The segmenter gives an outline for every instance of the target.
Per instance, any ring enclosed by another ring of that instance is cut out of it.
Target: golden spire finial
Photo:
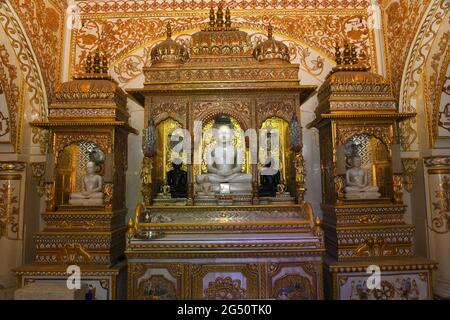
[[[218,28],[222,28],[224,23],[223,8],[221,3],[218,8],[216,21],[216,25]]]
[[[98,47],[97,49],[94,56],[93,68],[93,72],[97,74],[101,73],[101,63],[100,50]]]
[[[359,63],[358,55],[356,49],[357,48],[353,45],[351,48],[351,54],[352,60],[352,64],[355,65]]]
[[[108,59],[106,55],[107,54],[103,54],[102,59],[102,72],[103,74],[107,74],[108,72]]]
[[[268,39],[272,39],[273,37],[273,25],[272,27],[271,23],[269,23],[268,30]]]
[[[336,43],[335,50],[335,59],[337,66],[342,65],[342,60],[341,51],[340,47],[338,43]]]
[[[227,7],[225,15],[225,24],[226,28],[230,28],[231,26],[231,13],[229,8]]]
[[[88,52],[88,54],[86,60],[86,74],[90,74],[92,71],[92,57],[91,52]]]
[[[215,26],[215,12],[213,7],[211,7],[210,12],[210,17],[209,15],[210,20],[209,24],[211,28],[214,28]]]
[[[350,46],[347,40],[344,45],[344,50],[343,59],[344,65],[350,65],[352,61],[352,56]]]
[[[172,37],[172,30],[170,22],[168,22],[166,28],[166,34],[168,39]]]

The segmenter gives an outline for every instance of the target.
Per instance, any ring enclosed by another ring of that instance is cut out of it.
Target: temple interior
[[[150,0],[0,0],[0,299],[33,300],[244,300],[417,300],[450,299],[450,2],[445,0],[292,0],[256,1]],[[78,277],[77,287],[69,287],[71,277]]]

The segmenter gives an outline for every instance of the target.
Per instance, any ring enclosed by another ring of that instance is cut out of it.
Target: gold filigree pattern
[[[435,196],[438,201],[433,203],[434,211],[436,211],[438,216],[432,219],[432,230],[437,233],[444,234],[450,232],[450,178],[447,176],[443,176],[442,182],[439,186],[440,188],[435,192]]]
[[[64,245],[64,246],[61,250],[57,255],[57,261],[64,263],[68,263],[87,262],[91,261],[92,259],[91,255],[88,252],[81,244],[75,243],[68,243]]]
[[[204,298],[212,300],[223,300],[228,299],[232,300],[241,299],[246,299],[246,289],[241,287],[241,280],[234,280],[230,277],[221,278],[223,277],[218,277],[214,281],[209,283],[208,287],[204,291]]]
[[[0,177],[2,183],[0,186],[0,238],[5,237],[9,239],[18,239],[19,225],[19,197],[15,187],[12,182],[14,180],[3,180],[1,176]]]
[[[61,55],[63,36],[64,18],[65,4],[63,1],[51,0],[37,0],[32,2],[25,0],[12,0],[11,2],[25,29],[34,51],[41,70],[43,74],[43,79],[47,90],[48,97],[51,97],[55,86],[60,80]]]
[[[419,160],[420,159],[412,158],[403,158],[402,160],[403,172],[404,184],[405,190],[411,193],[414,187],[415,182],[417,173],[417,168]]]
[[[6,98],[8,114],[8,118],[1,115],[1,123],[0,136],[3,136],[10,132],[10,137],[9,141],[15,146],[17,147],[16,141],[18,122],[19,109],[18,102],[19,104],[20,89],[16,83],[18,75],[17,67],[10,63],[10,56],[5,46],[0,44],[0,85]]]
[[[356,256],[361,257],[361,256],[372,257],[392,256],[396,255],[396,251],[395,246],[385,242],[385,240],[381,237],[375,238],[371,237],[362,242],[361,244],[356,250]]]
[[[45,193],[45,183],[44,178],[46,166],[46,162],[34,162],[30,164],[31,166],[33,178],[37,186],[37,191],[39,196],[42,197]]]
[[[94,50],[98,45],[98,38],[102,33],[102,44],[109,53],[113,65],[127,58],[126,64],[133,67],[136,71],[132,73],[132,79],[138,71],[137,64],[142,65],[142,61],[149,61],[148,53],[152,49],[146,48],[147,54],[135,52],[143,47],[149,47],[164,36],[167,23],[171,24],[174,33],[184,33],[195,28],[203,27],[208,21],[207,12],[203,15],[191,14],[189,18],[185,15],[167,18],[167,11],[155,14],[154,10],[152,15],[132,18],[129,14],[123,13],[120,19],[111,19],[99,17],[95,19],[90,18],[80,32],[73,34],[73,50],[71,55],[73,73],[77,73],[84,68],[83,64],[88,52]],[[300,61],[311,54],[306,47],[296,52],[295,47],[303,43],[323,54],[319,58],[311,59],[312,67],[306,65],[305,70],[312,69],[314,73],[322,68],[323,58],[332,58],[335,42],[343,43],[346,38],[350,39],[357,47],[360,52],[361,57],[367,57],[371,65],[376,69],[375,49],[372,32],[367,27],[367,11],[361,11],[360,13],[348,12],[338,15],[323,14],[311,15],[300,12],[295,13],[281,12],[270,19],[275,31],[295,40],[296,45],[292,46],[288,44],[289,50],[300,55]],[[244,13],[232,19],[233,25],[264,31],[267,27],[267,19],[266,12],[259,10],[258,14]],[[128,69],[123,65],[115,69],[125,71],[119,76],[123,79],[130,78]]]
[[[405,1],[389,0],[383,2],[385,21],[386,37],[388,54],[390,66],[391,80],[394,88],[394,92],[398,97],[400,90],[401,82],[405,64],[407,59],[408,52],[413,40],[410,35],[415,33],[418,23],[431,0],[417,0]]]

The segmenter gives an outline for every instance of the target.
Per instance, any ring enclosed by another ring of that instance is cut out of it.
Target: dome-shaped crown
[[[167,39],[153,48],[151,52],[152,66],[159,66],[164,67],[181,65],[186,61],[188,53],[186,49],[181,45],[172,39],[172,32],[171,25],[167,23]]]
[[[268,39],[257,46],[254,50],[254,57],[259,61],[263,63],[290,63],[290,59],[289,50],[287,46],[283,43],[274,39],[273,36],[273,29],[271,25],[269,25],[268,32]]]

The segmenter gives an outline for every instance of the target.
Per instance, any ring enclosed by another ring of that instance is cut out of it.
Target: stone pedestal
[[[33,283],[26,286],[15,291],[14,298],[16,300],[85,300],[85,296],[88,289],[87,285],[82,285],[80,289],[70,290],[65,283]]]
[[[436,267],[434,262],[423,258],[413,258],[381,258],[365,261],[361,260],[355,261],[338,262],[332,259],[326,258],[324,263],[325,275],[325,288],[327,288],[325,295],[327,299],[342,300],[429,300],[433,298],[432,287],[432,270]],[[374,283],[371,279],[372,272],[368,272],[369,266],[372,271],[374,267],[379,268],[380,276],[380,288],[368,288],[367,283]]]
[[[31,296],[37,291],[41,291],[40,293],[36,293],[37,297],[32,299],[37,300],[42,296],[48,295],[48,299],[58,299],[59,295],[68,299],[73,300],[65,290],[67,290],[67,280],[69,275],[67,272],[68,265],[59,264],[49,265],[39,264],[41,265],[32,264],[34,265],[25,265],[15,270],[17,277],[19,290],[15,291],[17,300],[17,292],[26,299]],[[80,265],[80,279],[83,292],[83,296],[81,300],[121,300],[126,298],[125,286],[126,270],[126,263],[120,262],[111,267],[98,265]],[[40,288],[39,290],[33,288]]]
[[[309,205],[285,205],[281,206],[223,206],[207,207],[193,206],[184,208],[174,207],[146,207],[143,220],[139,209],[134,224],[129,226],[127,250],[128,272],[128,298],[145,300],[178,299],[288,299],[308,300],[323,298],[322,273],[323,235],[313,216]],[[168,223],[148,223],[144,220],[147,215],[151,218],[155,213],[171,219]],[[143,238],[144,230],[152,230],[163,235],[156,239]]]

